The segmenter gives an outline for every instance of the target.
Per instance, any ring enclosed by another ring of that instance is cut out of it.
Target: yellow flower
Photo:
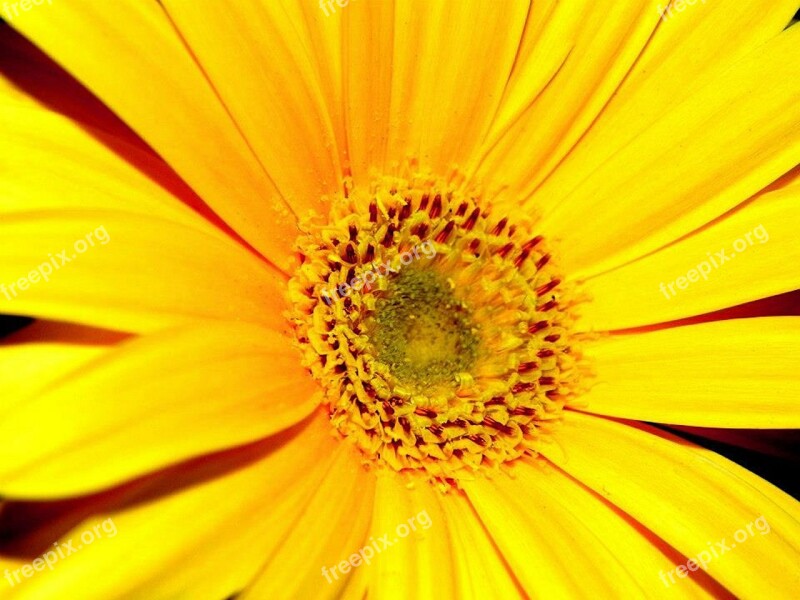
[[[180,0],[23,0],[4,4],[0,44],[0,313],[37,319],[0,344],[0,585],[2,598],[158,599],[695,597],[792,598],[800,585],[800,508],[796,500],[733,462],[646,423],[709,428],[790,429],[800,425],[797,316],[757,316],[739,306],[798,289],[797,215],[800,192],[800,27],[788,27],[798,1],[635,2],[387,0],[187,2]]]

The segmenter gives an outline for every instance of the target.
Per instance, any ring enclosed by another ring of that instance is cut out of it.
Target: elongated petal
[[[370,568],[357,553],[366,543],[374,501],[375,476],[361,465],[361,455],[345,443],[339,443],[335,461],[290,531],[271,555],[267,558],[265,566],[258,576],[242,595],[242,600],[260,600],[264,598],[340,598],[343,591],[355,576],[355,568],[346,574],[336,570],[343,561],[354,560],[357,567]]]
[[[565,63],[585,29],[581,27],[584,22],[584,11],[589,5],[584,2],[575,2],[569,6],[556,0],[542,0],[531,4],[518,50],[500,105],[492,123],[491,131],[485,143],[487,148],[500,139],[520,120],[524,120],[524,113],[533,107],[543,92],[553,81]]]
[[[296,231],[294,218],[216,94],[158,3],[121,0],[112,4],[74,0],[27,12],[10,23],[61,64],[112,109],[172,166],[179,175],[237,232],[279,266],[285,267]]]
[[[796,266],[800,260],[800,247],[797,243],[796,233],[799,220],[797,207],[800,200],[800,179],[795,176],[789,183],[765,193],[705,228],[651,255],[612,271],[587,280],[582,287],[593,300],[580,307],[582,317],[577,326],[586,330],[607,330],[627,328],[663,322],[706,313],[794,290],[800,287],[800,273]]]
[[[333,439],[325,415],[320,415],[270,440],[177,467],[148,478],[120,492],[110,501],[89,499],[96,507],[89,516],[79,517],[83,510],[81,503],[71,508],[80,519],[65,533],[37,540],[20,541],[26,551],[37,553],[56,547],[64,550],[71,540],[74,551],[56,562],[53,569],[41,571],[10,590],[9,598],[30,600],[58,596],[97,600],[119,597],[165,600],[183,597],[204,600],[227,598],[244,589],[287,535],[308,533],[292,529],[325,478],[342,472],[335,468],[344,447]],[[94,535],[83,539],[87,531]]]
[[[796,565],[800,559],[800,512],[796,501],[739,466],[708,451],[648,427],[631,425],[569,411],[552,444],[541,450],[546,457],[624,511],[685,556],[703,559],[708,573],[737,597],[756,597],[768,588],[776,594],[790,598],[800,583]],[[673,575],[676,581],[675,587],[681,585],[681,579]],[[718,546],[719,541],[729,549]]]
[[[63,115],[90,128],[136,143],[143,149],[147,146],[113,112],[45,53],[13,28],[6,26],[0,28],[0,100],[4,107],[15,103]]]
[[[271,330],[246,324],[225,323],[181,328],[135,339],[47,387],[39,395],[11,408],[0,424],[0,494],[11,497],[50,498],[94,491],[194,456],[254,441],[286,428],[309,414],[318,403],[313,382],[306,374],[285,338]]]
[[[440,492],[430,485],[420,485],[409,482],[392,472],[379,473],[375,499],[375,509],[369,542],[377,551],[370,583],[369,596],[397,600],[413,597],[423,600],[445,597],[455,597],[455,581],[453,575],[455,549],[448,543],[448,526],[441,509],[439,496]]]
[[[58,378],[103,355],[129,336],[115,332],[46,321],[37,321],[17,332],[3,338],[0,344],[0,415],[14,405],[35,394]]]
[[[347,150],[351,163],[351,170],[357,182],[369,179],[371,167],[381,168],[387,162],[388,150],[388,135],[391,130],[390,113],[392,98],[393,56],[395,25],[395,0],[388,0],[384,2],[353,2],[343,16],[335,18],[341,23],[341,48],[343,101],[347,140]]]
[[[486,1],[455,3],[415,1],[408,2],[352,2],[343,13],[345,94],[349,149],[355,178],[365,178],[370,167],[392,169],[392,165],[412,156],[423,167],[445,176],[472,157],[485,137],[498,106],[516,55],[528,11],[528,2],[514,0],[501,3]]]
[[[168,0],[162,4],[175,25],[272,180],[297,214],[304,214],[310,209],[327,212],[321,198],[341,189],[342,175],[332,123],[328,117],[327,99],[323,94],[315,62],[309,52],[309,39],[304,28],[297,25],[304,20],[298,3],[265,2],[254,0],[238,1],[235,11],[223,4],[212,2],[191,2]]]
[[[375,566],[370,582],[369,595],[390,600],[399,600],[412,597],[427,600],[443,597],[455,598],[455,582],[452,577],[452,549],[447,542],[447,524],[441,511],[437,490],[428,485],[417,485],[411,489],[405,488],[406,482],[394,473],[379,474],[374,515],[369,542],[376,550]],[[412,520],[416,524],[413,532],[410,526]]]
[[[661,330],[649,333],[611,336],[586,346],[587,354],[596,373],[597,381],[592,389],[579,399],[578,408],[589,412],[632,419],[675,424],[715,427],[766,428],[799,428],[800,422],[800,318],[795,317],[766,317],[719,321]]]
[[[377,550],[370,578],[370,596],[385,598],[484,598],[488,597],[513,598],[521,595],[515,574],[511,572],[464,493],[452,490],[445,494],[429,484],[388,473],[379,475],[371,542]]]
[[[0,28],[0,102],[3,106],[0,122],[2,137],[10,142],[0,155],[4,175],[0,192],[0,212],[58,207],[107,208],[163,216],[201,228],[216,227],[237,236],[159,156],[106,106],[39,49],[12,28]]]
[[[536,189],[535,204],[539,210],[549,210],[618,151],[658,120],[675,105],[697,91],[709,77],[724,70],[782,31],[797,8],[796,0],[782,0],[766,4],[758,0],[719,0],[714,2],[670,7],[638,60],[590,128],[565,156],[563,152],[550,157],[546,168],[524,183],[529,193]],[[664,11],[668,3],[662,3],[657,10]]]
[[[660,571],[674,569],[674,564],[685,559],[677,552],[604,499],[542,459],[517,465],[511,478],[502,473],[492,479],[469,483],[466,487],[468,495],[530,597],[581,597],[605,588],[614,596],[671,597],[658,579]],[[684,593],[689,597],[720,597],[727,595],[723,589],[704,573],[698,572],[684,584]],[[566,555],[572,556],[568,562],[563,559]],[[575,552],[586,553],[576,557]]]
[[[480,179],[498,187],[507,187],[513,205],[517,207],[527,183],[536,178],[550,159],[558,159],[579,139],[614,93],[647,43],[658,23],[657,1],[611,3],[602,11],[595,10],[592,2],[580,0],[570,4],[562,3],[549,13],[538,43],[525,40],[517,62],[506,101],[500,108],[492,133],[481,151],[483,156],[477,173]],[[519,100],[519,85],[529,95],[526,103]],[[548,7],[543,3],[533,14]]]
[[[533,597],[543,598],[556,597],[579,597],[588,580],[594,592],[610,598],[616,590],[625,590],[625,595],[641,595],[643,591],[615,556],[598,537],[572,514],[565,505],[544,494],[527,494],[523,484],[514,486],[502,481],[496,482],[481,481],[466,487],[469,497],[524,589]],[[570,561],[562,560],[567,554],[571,557]],[[580,572],[574,568],[580,564]]]
[[[12,214],[0,222],[0,312],[28,315],[132,332],[148,331],[199,320],[241,320],[282,328],[286,323],[280,313],[283,307],[283,281],[270,266],[221,233],[214,230],[202,231],[172,222],[128,213],[74,209]]]
[[[541,226],[548,234],[563,241],[562,254],[564,268],[577,276],[586,276],[611,269],[659,248],[708,223],[748,199],[796,166],[800,160],[800,103],[796,102],[800,89],[800,29],[792,27],[761,46],[744,59],[708,78],[701,88],[660,116],[659,120],[614,155],[565,196],[561,196],[552,209],[543,215]],[[592,219],[574,219],[577,214],[592,214]]]
[[[518,575],[512,571],[508,562],[499,550],[493,538],[466,495],[451,493],[441,499],[443,515],[446,521],[450,544],[454,548],[453,557],[454,569],[452,575],[455,579],[458,598],[480,600],[487,597],[508,598],[515,598],[521,595],[523,589],[520,585]]]
[[[36,106],[29,99],[4,105],[0,114],[0,135],[6,142],[0,149],[0,163],[4,172],[0,184],[0,215],[41,210],[81,208],[118,211],[164,218],[204,231],[211,230],[212,225],[190,209],[190,205],[198,206],[199,202],[158,157],[130,140],[79,125],[68,118]]]

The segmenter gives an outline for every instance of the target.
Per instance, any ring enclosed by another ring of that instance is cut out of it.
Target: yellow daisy
[[[36,319],[0,343],[0,598],[152,599],[723,597],[794,597],[800,587],[800,507],[797,501],[739,465],[648,423],[697,428],[788,429],[800,426],[799,320],[788,311],[762,317],[742,305],[799,289],[797,228],[800,193],[800,27],[790,26],[798,0],[632,1],[600,7],[587,1],[362,0],[195,2],[180,0],[13,0],[3,4],[0,45],[0,313]]]

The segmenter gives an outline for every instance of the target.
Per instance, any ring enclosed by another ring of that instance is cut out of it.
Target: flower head
[[[725,438],[727,430],[792,429],[799,424],[796,213],[800,194],[799,28],[788,27],[798,2],[614,3],[600,10],[586,2],[377,2],[219,2],[58,0],[7,5],[0,33],[0,311],[27,324],[0,343],[0,571],[4,598],[328,598],[729,597],[792,596],[798,588],[800,506],[786,493],[723,456],[674,434],[685,430]]]

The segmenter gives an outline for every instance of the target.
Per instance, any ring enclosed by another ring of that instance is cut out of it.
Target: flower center
[[[374,316],[370,319],[372,326],[368,326],[368,333],[375,349],[376,358],[387,365],[398,382],[421,392],[430,387],[455,382],[458,373],[467,373],[474,364],[478,351],[479,339],[465,303],[457,299],[447,283],[434,271],[409,268],[389,281],[386,291],[376,301]]]
[[[327,223],[305,222],[296,246],[302,263],[290,283],[291,319],[308,368],[323,386],[332,423],[341,435],[359,446],[368,461],[400,470],[419,469],[433,479],[450,483],[480,470],[497,467],[526,454],[534,454],[542,435],[558,420],[566,403],[577,393],[583,367],[572,330],[572,289],[558,276],[544,238],[533,233],[530,221],[521,217],[514,224],[505,216],[496,217],[478,195],[464,191],[447,182],[417,175],[406,178],[382,178],[365,190],[350,186],[333,203]]]

